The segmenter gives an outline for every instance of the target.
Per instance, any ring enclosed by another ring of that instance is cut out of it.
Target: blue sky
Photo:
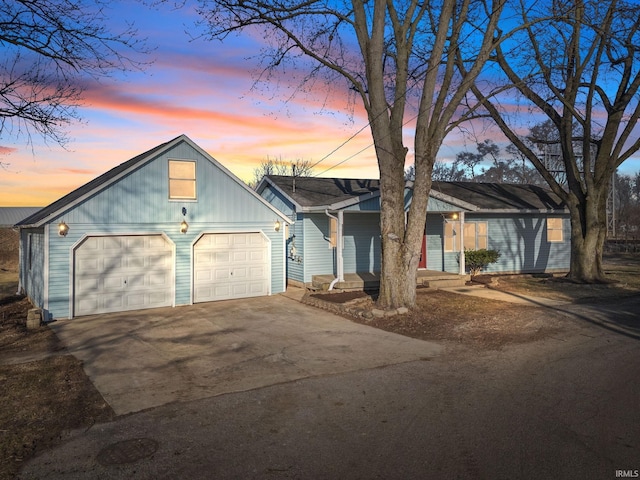
[[[0,205],[46,205],[111,168],[157,145],[184,133],[234,173],[245,180],[251,179],[255,168],[267,157],[286,160],[302,159],[314,163],[326,157],[314,170],[317,175],[342,177],[378,178],[378,171],[368,128],[334,153],[332,152],[367,124],[366,115],[357,101],[353,115],[347,114],[348,92],[332,89],[330,94],[321,86],[310,95],[299,95],[287,101],[296,82],[285,76],[277,77],[278,89],[265,85],[252,89],[258,68],[255,56],[261,48],[258,40],[247,37],[230,38],[223,43],[216,41],[192,40],[187,33],[197,36],[195,13],[185,8],[178,10],[162,9],[152,10],[136,2],[111,3],[114,19],[125,11],[128,19],[134,19],[142,37],[147,37],[153,63],[143,72],[131,72],[93,83],[86,89],[85,104],[79,111],[83,121],[68,128],[70,141],[66,150],[54,144],[45,145],[35,136],[33,145],[26,145],[23,139],[3,138],[0,142],[0,161],[9,165],[0,170]],[[457,134],[446,138],[439,157],[449,161],[466,145],[473,150],[473,143]],[[634,159],[624,164],[627,172],[640,170],[640,160]],[[492,137],[490,131],[478,139]]]

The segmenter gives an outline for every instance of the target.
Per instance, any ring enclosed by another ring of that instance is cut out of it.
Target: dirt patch
[[[527,343],[544,339],[562,331],[562,316],[554,315],[541,308],[514,304],[430,289],[417,289],[417,308],[406,314],[383,317],[373,317],[365,318],[361,315],[348,315],[353,321],[414,338],[460,345],[478,349],[496,350],[508,345]],[[368,299],[370,309],[374,307],[373,299]],[[362,308],[368,307],[363,303]]]
[[[328,294],[311,294],[310,297],[332,303],[341,304],[351,302],[355,300],[362,299],[368,299],[373,295],[364,291],[352,291],[350,292],[343,292]]]
[[[566,321],[563,315],[544,308],[498,301],[424,288],[417,288],[417,307],[408,313],[385,316],[376,316],[371,313],[376,308],[374,295],[354,292],[311,295],[308,303],[347,317],[357,322],[414,338],[462,345],[477,349],[500,349],[506,346],[538,341],[563,332]],[[488,288],[537,297],[543,297],[575,303],[600,303],[640,293],[640,254],[607,254],[603,261],[608,283],[597,285],[587,285],[570,282],[562,274],[484,275],[475,277],[474,283],[483,284]]]
[[[95,423],[107,421],[114,417],[114,413],[84,373],[81,362],[66,353],[52,330],[45,326],[35,330],[27,330],[25,325],[27,313],[31,306],[26,298],[15,296],[0,298],[0,389],[3,393],[0,416],[0,480],[14,479],[23,462],[35,454],[56,444],[72,429],[89,427]]]

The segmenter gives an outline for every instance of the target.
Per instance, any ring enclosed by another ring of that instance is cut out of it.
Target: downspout
[[[464,248],[464,233],[465,211],[459,212],[460,228],[460,233],[459,237],[460,241],[460,260],[459,262],[460,268],[459,275],[466,275],[466,270]]]
[[[329,217],[336,220],[337,227],[336,236],[336,268],[337,270],[335,279],[331,283],[328,290],[331,291],[337,282],[344,282],[343,249],[343,211],[339,210],[337,213],[337,217],[329,213],[327,208],[324,213]]]

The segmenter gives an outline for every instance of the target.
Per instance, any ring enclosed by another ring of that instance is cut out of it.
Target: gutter
[[[331,283],[328,290],[331,291],[337,282],[344,282],[343,250],[343,211],[341,210],[337,211],[337,216],[330,214],[328,210],[325,210],[325,214],[330,218],[335,219],[337,224],[336,241],[336,278]]]

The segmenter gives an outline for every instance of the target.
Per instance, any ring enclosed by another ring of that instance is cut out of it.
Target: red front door
[[[419,262],[418,268],[422,268],[426,269],[427,267],[427,256],[426,243],[427,239],[426,235],[423,235],[422,243],[421,248],[421,254]]]

